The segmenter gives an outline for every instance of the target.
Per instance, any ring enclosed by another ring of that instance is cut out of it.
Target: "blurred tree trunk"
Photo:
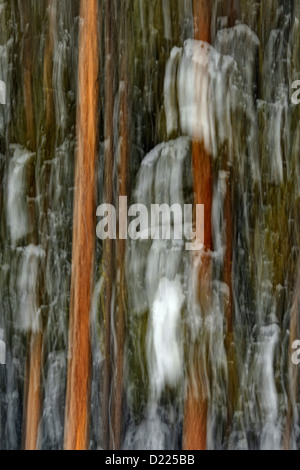
[[[88,448],[89,409],[91,357],[89,331],[94,262],[95,239],[96,161],[97,157],[98,89],[98,0],[81,0],[80,16],[83,21],[80,32],[79,42],[78,87],[77,132],[77,148],[75,172],[75,185],[73,223],[73,245],[71,291],[69,335],[69,357],[66,404],[65,439],[65,450],[79,450]]]
[[[126,302],[125,263],[126,240],[120,236],[117,241],[116,254],[118,277],[117,293],[116,328],[117,348],[115,369],[116,367],[113,400],[113,438],[111,442],[111,449],[120,449],[122,444],[123,406],[123,400],[124,392],[123,383],[124,361],[125,323]],[[129,123],[128,100],[128,70],[127,65],[128,61],[127,46],[127,15],[126,2],[122,2],[121,17],[121,44],[120,53],[121,57],[120,70],[120,104],[119,125],[120,147],[119,187],[119,196],[128,196],[129,152]],[[121,217],[119,221],[119,226],[127,223],[127,212],[121,211]]]
[[[42,355],[43,333],[35,333],[31,335],[30,345],[29,370],[27,395],[26,418],[26,422],[24,434],[25,441],[24,446],[25,450],[36,450],[39,448],[38,435],[40,418],[41,400],[41,371]]]
[[[35,113],[33,97],[33,64],[34,60],[32,36],[33,35],[31,23],[31,1],[25,1],[22,6],[22,10],[24,17],[24,26],[27,28],[24,39],[23,60],[24,86],[24,92],[26,124],[26,135],[27,141],[26,145],[29,150],[35,152],[36,150],[36,136]]]
[[[38,431],[40,419],[41,403],[41,380],[42,360],[43,332],[39,332],[31,335],[30,344],[29,371],[29,377],[26,416],[25,441],[25,450],[35,450],[39,447],[38,438]],[[52,78],[53,68],[53,36],[55,16],[55,2],[48,1],[47,9],[49,16],[49,26],[46,41],[44,55],[43,84],[46,107],[44,112],[45,120],[45,145],[46,159],[52,158],[54,151],[54,144],[53,135],[55,124]],[[46,226],[48,210],[47,204],[49,199],[45,197],[44,200],[45,207],[41,216],[42,224]],[[45,238],[39,241],[47,253],[47,242]],[[29,142],[34,142],[34,130],[32,135],[27,137]],[[25,82],[25,88],[29,86],[29,77]],[[41,233],[47,233],[47,228],[42,228]],[[36,124],[34,122],[26,129],[30,129]],[[32,119],[32,115],[27,113],[27,118]],[[31,212],[34,213],[34,205],[32,203]],[[29,54],[31,55],[30,48],[26,48]],[[26,92],[26,96],[30,96],[30,92]],[[40,303],[43,302],[40,295]],[[31,216],[35,220],[34,215]],[[33,103],[31,107],[33,110]]]
[[[113,118],[114,108],[114,60],[115,60],[113,43],[114,39],[113,29],[114,19],[114,3],[106,0],[105,5],[105,78],[106,82],[105,87],[105,142],[106,140],[104,179],[104,191],[105,203],[109,204],[113,204],[113,178],[114,156],[113,138],[114,134]],[[105,279],[104,284],[104,303],[103,307],[104,313],[105,357],[103,383],[102,413],[103,431],[103,449],[109,449],[110,445],[110,424],[111,420],[110,411],[111,377],[111,313],[113,279],[114,271],[113,260],[114,242],[110,238],[104,241],[103,266]]]
[[[211,299],[211,258],[209,253],[212,249],[212,227],[211,222],[213,185],[212,162],[211,156],[206,149],[203,142],[195,140],[192,145],[192,160],[194,180],[194,184],[195,204],[204,204],[205,208],[205,219],[204,252],[201,258],[201,267],[199,271],[199,300],[203,312],[207,311],[210,307]],[[204,361],[206,360],[195,345],[194,361],[190,364],[189,379],[185,404],[183,442],[184,449],[189,450],[205,450],[207,446],[206,444],[207,424],[207,386],[205,378],[202,374],[202,371],[205,367]],[[203,40],[209,43],[211,39],[211,4],[206,0],[193,0],[194,28],[194,38],[197,40]],[[195,378],[193,375],[195,371],[200,371]]]

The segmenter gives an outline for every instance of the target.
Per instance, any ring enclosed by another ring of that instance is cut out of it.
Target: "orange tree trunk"
[[[194,180],[194,184],[195,204],[204,204],[205,208],[204,254],[202,257],[202,266],[199,273],[199,301],[202,305],[203,309],[209,308],[211,283],[211,262],[209,253],[212,248],[212,235],[211,220],[213,179],[212,172],[212,161],[211,156],[206,150],[203,142],[198,141],[194,141],[192,145],[192,161]],[[187,450],[206,450],[207,418],[207,397],[205,381],[200,373],[198,376],[196,387],[190,376],[187,390],[187,394],[185,402],[183,438],[183,448]],[[193,0],[194,26],[194,39],[210,42],[211,36],[210,32],[211,28],[211,6],[209,1],[205,0]],[[200,367],[201,369],[201,362],[206,359],[195,357],[195,360],[189,365],[191,369],[190,373]],[[195,353],[197,357],[197,347]]]
[[[24,446],[25,450],[38,450],[38,434],[40,418],[41,392],[40,384],[41,376],[42,350],[43,336],[41,332],[36,334],[32,334],[30,342],[29,374],[28,381],[26,415],[26,423],[24,435],[25,441]]]
[[[98,77],[98,0],[81,0],[80,15],[83,20],[79,40],[79,70],[77,124],[77,149],[75,171],[75,183],[73,229],[73,243],[71,293],[69,335],[69,357],[66,404],[65,437],[65,450],[71,450],[88,449],[89,404],[90,386],[90,354],[89,321],[92,290],[95,242],[95,202],[96,190],[95,171],[97,152]]]

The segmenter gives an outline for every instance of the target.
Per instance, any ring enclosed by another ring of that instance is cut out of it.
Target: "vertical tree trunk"
[[[43,331],[36,333],[32,333],[30,341],[29,370],[29,379],[27,393],[27,401],[25,435],[25,450],[35,450],[39,447],[38,438],[38,431],[40,419],[41,401],[41,383],[42,357]],[[49,30],[47,35],[44,56],[44,68],[43,75],[45,100],[46,104],[45,115],[45,133],[47,158],[51,158],[54,149],[52,133],[55,125],[52,78],[53,65],[52,61],[53,51],[53,38],[55,3],[48,0],[49,26]],[[44,224],[47,217],[48,209],[46,206],[47,202],[47,198],[45,198],[45,205],[42,220]],[[47,252],[47,243],[44,239],[39,242]],[[32,130],[32,137],[27,137],[29,142],[34,142],[34,133]],[[31,129],[35,122],[32,122],[26,129]],[[30,82],[29,77],[25,83],[27,88]],[[27,113],[27,118],[32,120],[32,115]],[[32,205],[31,212],[34,213],[34,205]],[[25,92],[28,97],[31,92]],[[30,47],[27,52],[30,54]],[[46,230],[40,230],[44,233]],[[34,221],[34,215],[32,215]]]
[[[211,41],[211,22],[212,2],[205,0],[193,0],[194,29],[194,39],[204,41],[210,43]]]
[[[25,450],[37,450],[39,446],[38,443],[38,434],[40,418],[41,398],[41,390],[40,386],[41,374],[42,349],[43,337],[42,333],[37,333],[31,335],[30,347],[29,374],[27,396],[26,418],[25,435],[25,442],[24,446]]]
[[[205,208],[205,223],[204,246],[204,253],[201,260],[202,265],[199,274],[199,301],[204,312],[209,308],[210,302],[211,278],[211,261],[209,253],[212,248],[212,227],[211,223],[212,203],[213,182],[212,169],[212,160],[210,155],[206,150],[203,142],[194,141],[192,146],[195,204],[204,204]],[[190,365],[191,369],[190,374],[185,405],[183,440],[183,447],[187,450],[205,450],[207,446],[206,444],[207,424],[207,394],[205,381],[202,376],[201,371],[197,377],[197,385],[194,384],[191,376],[194,370],[204,367],[203,359],[196,357],[194,362]],[[194,39],[210,42],[211,38],[211,4],[206,0],[193,0],[194,24]],[[195,353],[197,357],[197,351]]]
[[[119,238],[117,242],[117,261],[118,279],[116,325],[117,351],[114,391],[113,428],[113,441],[110,446],[115,449],[120,449],[122,442],[123,402],[123,372],[125,329],[126,291],[124,266],[125,258],[126,240]],[[127,13],[125,1],[121,9],[122,26],[122,44],[121,53],[122,57],[121,61],[120,84],[120,114],[119,118],[120,148],[119,190],[119,196],[128,196],[129,149],[129,133],[128,92],[128,77],[127,62],[128,56],[126,52],[127,48],[126,39],[126,17]],[[127,214],[122,211],[119,226],[124,223],[124,219],[127,218]]]
[[[44,91],[46,104],[45,117],[45,127],[46,139],[51,142],[52,140],[52,135],[55,129],[55,115],[53,92],[53,82],[52,78],[53,74],[53,54],[54,38],[53,38],[56,19],[56,1],[48,0],[49,26],[49,30],[47,38],[45,47],[44,60],[43,80],[44,84]]]
[[[105,77],[106,81],[105,92],[105,138],[106,142],[104,182],[105,186],[105,202],[109,204],[113,204],[113,176],[114,154],[113,141],[114,129],[113,122],[114,100],[114,76],[113,35],[114,7],[112,1],[106,1],[105,20]],[[103,384],[102,418],[103,426],[103,448],[107,450],[110,446],[110,403],[111,381],[111,311],[113,279],[113,255],[114,245],[113,240],[107,239],[104,243],[103,266],[105,279],[104,292],[104,317],[105,339],[105,358]]]
[[[227,304],[225,306],[225,312],[224,312],[227,325],[227,328],[225,340],[225,348],[227,356],[228,378],[227,403],[227,425],[226,434],[230,433],[230,429],[237,397],[237,376],[236,353],[234,340],[233,319],[233,297],[232,274],[232,257],[233,253],[232,240],[232,214],[231,191],[231,172],[228,166],[228,162],[226,162],[226,170],[228,171],[228,175],[226,185],[226,194],[224,204],[224,219],[226,226],[226,248],[224,262],[224,282],[228,287],[228,293],[229,295]]]
[[[36,131],[33,96],[33,64],[34,60],[32,38],[31,15],[30,2],[26,1],[22,6],[22,10],[24,17],[24,28],[27,28],[24,39],[23,61],[24,79],[24,93],[25,105],[26,127],[26,136],[27,140],[26,145],[29,150],[35,152],[36,150]]]
[[[212,204],[212,173],[211,158],[205,149],[204,144],[200,142],[193,142],[193,162],[194,180],[195,204],[204,204],[205,208],[205,221],[204,252],[201,258],[201,267],[199,271],[199,301],[203,312],[209,311],[211,302],[211,261],[209,252],[212,248],[211,214]],[[207,393],[205,377],[201,370],[205,368],[205,359],[202,355],[200,349],[197,344],[195,347],[194,360],[191,361],[190,368],[190,374],[185,405],[184,428],[183,445],[185,450],[206,450],[207,421]],[[196,385],[192,379],[192,374],[198,369],[197,380]]]
[[[80,32],[79,43],[79,70],[77,124],[77,148],[75,172],[75,185],[73,227],[73,245],[71,291],[69,338],[69,356],[67,390],[65,432],[65,450],[82,450],[88,447],[90,372],[90,343],[89,332],[95,244],[95,207],[96,185],[97,132],[98,94],[98,0],[81,0],[80,15],[83,21]]]

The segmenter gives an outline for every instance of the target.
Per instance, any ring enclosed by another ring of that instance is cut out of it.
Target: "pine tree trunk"
[[[113,140],[114,130],[113,123],[114,101],[114,62],[113,37],[113,31],[114,9],[113,2],[106,1],[105,12],[105,77],[106,81],[105,90],[105,137],[106,143],[104,181],[105,188],[104,193],[106,204],[113,204],[113,177],[114,155]],[[114,251],[114,242],[110,238],[104,241],[103,266],[105,279],[104,288],[104,319],[105,341],[105,355],[103,385],[102,411],[103,433],[103,448],[108,450],[111,445],[110,426],[111,417],[110,408],[111,380],[111,316],[113,279],[114,269],[113,261]]]
[[[42,351],[43,337],[42,333],[31,334],[30,348],[29,371],[27,398],[26,417],[25,434],[24,432],[25,442],[24,446],[25,450],[36,450],[39,448],[38,435],[40,418],[41,398],[41,373]]]
[[[212,171],[212,160],[210,155],[205,148],[204,143],[199,141],[194,141],[192,147],[194,184],[195,204],[204,204],[205,223],[204,246],[204,253],[201,260],[202,264],[199,274],[199,301],[204,312],[210,307],[211,273],[211,261],[209,253],[212,248],[212,227],[211,223],[213,180]],[[190,364],[189,379],[185,404],[183,440],[183,446],[185,450],[205,450],[207,446],[206,444],[207,424],[207,393],[205,380],[200,371],[204,366],[203,359],[197,357],[197,346],[195,346],[195,360]],[[194,39],[210,42],[211,36],[211,4],[206,0],[193,0],[194,24]],[[197,385],[195,385],[192,379],[193,370],[201,369],[197,376]],[[201,356],[200,350],[198,356]]]
[[[113,421],[113,442],[111,442],[111,448],[120,450],[122,442],[123,402],[123,379],[125,328],[126,296],[125,271],[124,270],[126,241],[118,237],[116,249],[117,267],[119,275],[117,294],[116,331],[117,343],[116,372],[115,372]],[[128,57],[126,51],[127,47],[126,42],[126,7],[124,2],[121,13],[122,22],[122,40],[123,48],[121,53],[122,57],[120,66],[121,70],[120,75],[121,80],[120,85],[120,106],[119,127],[120,139],[121,143],[120,154],[119,185],[119,196],[128,196],[129,151],[129,133],[128,92],[128,77],[127,63]],[[127,213],[122,213],[122,220],[119,220],[119,225],[123,223],[125,218],[127,218]]]
[[[71,290],[69,337],[69,356],[66,405],[65,438],[65,450],[83,450],[88,448],[89,408],[91,359],[89,330],[90,326],[90,313],[93,279],[95,243],[95,217],[97,138],[98,91],[98,0],[81,0],[80,16],[83,20],[79,40],[79,65],[77,128],[77,148],[75,172],[75,185],[73,227],[73,244]]]

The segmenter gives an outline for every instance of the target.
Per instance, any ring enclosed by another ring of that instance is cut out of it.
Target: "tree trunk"
[[[65,450],[83,450],[88,448],[89,407],[90,385],[90,340],[89,336],[90,316],[94,263],[95,237],[96,162],[97,156],[98,86],[98,0],[81,0],[80,16],[84,20],[80,30],[79,45],[79,70],[77,124],[77,148],[75,172],[75,185],[73,227],[73,244],[71,290],[69,337],[69,356],[66,405],[65,438]]]
[[[24,95],[25,105],[26,127],[26,137],[27,141],[25,146],[31,151],[36,152],[36,129],[33,96],[33,64],[34,60],[32,38],[32,30],[30,18],[31,13],[30,8],[30,2],[25,2],[22,7],[24,18],[24,27],[27,28],[24,39],[23,61],[24,81]]]
[[[105,77],[106,81],[105,92],[105,137],[106,143],[104,180],[105,188],[105,203],[109,204],[113,204],[113,177],[114,155],[113,141],[114,129],[113,123],[114,101],[114,71],[113,40],[113,33],[114,9],[113,2],[106,1],[105,20]],[[114,270],[113,261],[114,241],[108,238],[104,243],[103,266],[105,279],[104,288],[104,318],[105,340],[105,357],[103,383],[102,414],[103,430],[103,449],[109,449],[111,443],[110,432],[110,420],[111,422],[110,409],[111,379],[111,311],[113,280],[113,276]]]
[[[41,398],[41,389],[40,385],[41,375],[42,347],[43,341],[43,336],[41,332],[36,334],[32,334],[30,344],[29,375],[27,397],[26,418],[25,435],[25,442],[24,446],[25,450],[37,450],[39,446],[38,443],[38,434],[40,418]]]
[[[212,203],[213,182],[212,167],[212,160],[210,155],[206,150],[203,142],[194,141],[192,147],[192,160],[194,180],[194,184],[195,204],[204,204],[205,223],[204,246],[204,251],[201,261],[202,265],[199,274],[199,300],[204,314],[210,306],[211,298],[211,261],[209,252],[212,250],[212,227],[211,223]],[[204,368],[204,363],[202,357],[196,357],[194,361],[190,364],[189,379],[185,404],[183,442],[183,448],[186,450],[205,450],[207,446],[206,444],[207,424],[207,396],[206,383],[201,373],[197,377],[197,382],[196,386],[192,378],[193,371]],[[193,0],[194,24],[194,39],[210,42],[211,38],[211,4],[206,0]],[[200,351],[198,351],[198,356],[201,356]]]
[[[124,266],[125,260],[126,240],[119,238],[116,246],[117,267],[119,275],[117,294],[116,330],[117,346],[116,368],[114,390],[113,429],[113,441],[111,444],[112,449],[121,449],[122,440],[123,404],[123,377],[124,355],[125,329],[126,295],[126,290]],[[127,63],[128,57],[126,51],[127,46],[126,41],[126,17],[127,13],[125,3],[125,1],[121,13],[122,23],[122,40],[123,47],[121,51],[122,57],[120,66],[121,70],[120,76],[121,80],[120,85],[120,104],[119,131],[121,144],[120,151],[119,190],[119,196],[128,196],[128,190],[129,154],[129,133],[128,92],[128,78]],[[127,214],[122,211],[119,226],[127,219]]]

